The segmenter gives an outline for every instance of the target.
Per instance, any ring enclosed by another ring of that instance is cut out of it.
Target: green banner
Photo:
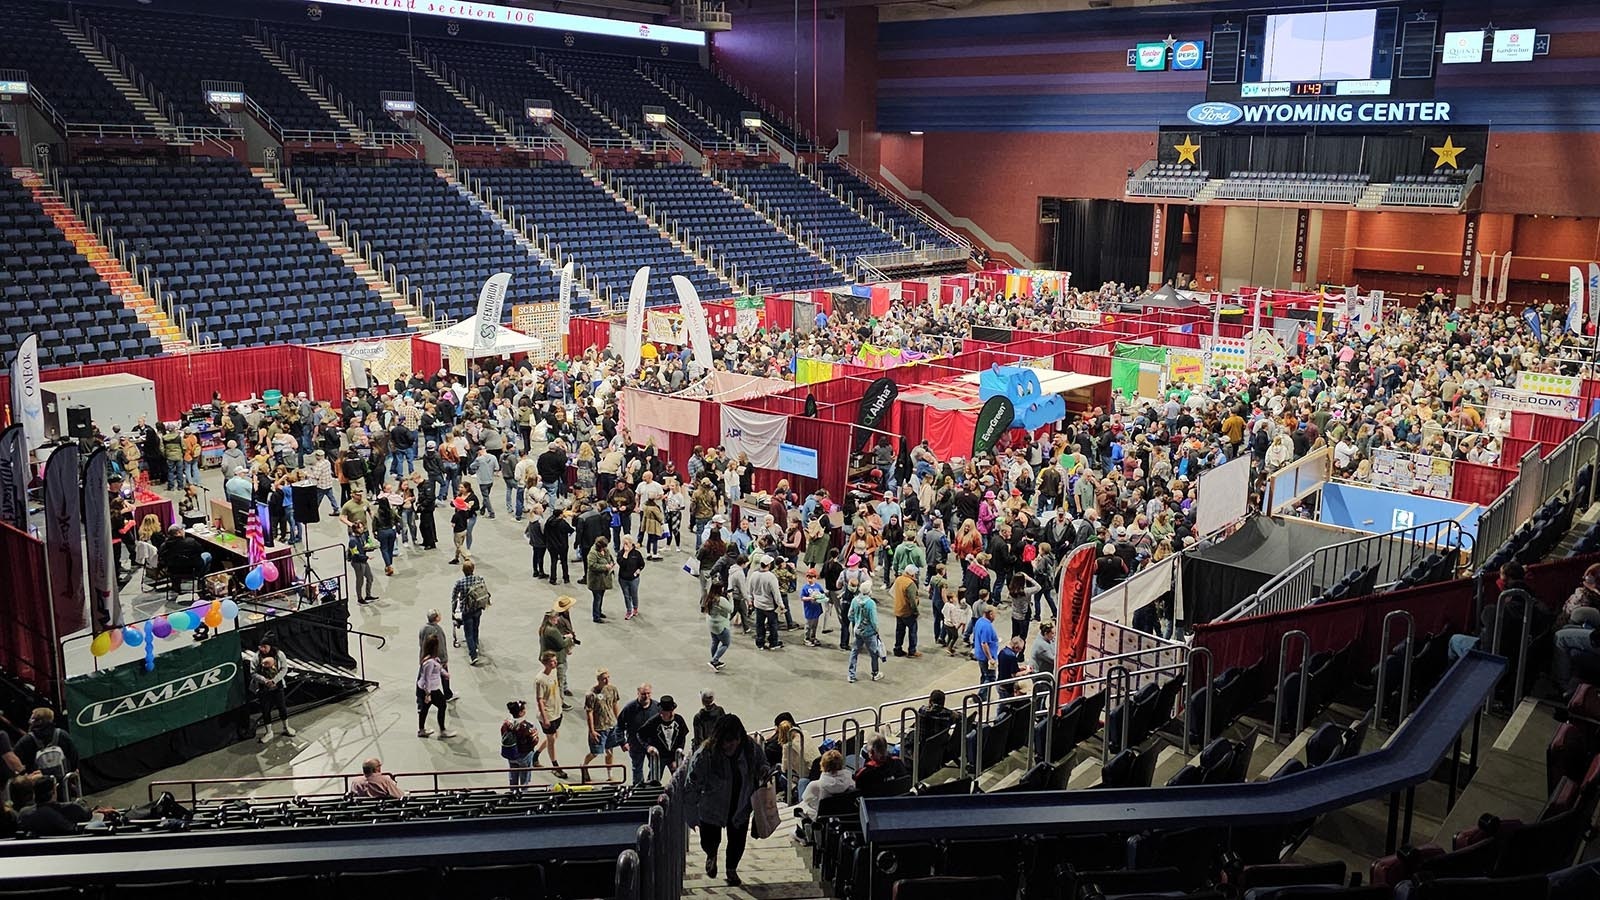
[[[66,697],[71,723],[70,731],[82,757],[92,757],[197,722],[243,705],[246,699],[246,677],[238,632],[230,631],[193,645],[158,654],[154,670],[146,671],[142,660],[67,681]]]
[[[989,398],[979,412],[975,425],[972,455],[975,457],[991,450],[1002,434],[1012,426],[1015,416],[1014,405],[1008,397],[998,394]]]

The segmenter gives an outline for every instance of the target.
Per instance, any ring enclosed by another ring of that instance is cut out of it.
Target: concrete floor
[[[351,627],[387,638],[385,648],[366,642],[367,675],[383,685],[364,696],[315,710],[292,719],[297,736],[243,742],[98,795],[113,806],[146,801],[149,780],[229,779],[201,791],[201,796],[237,795],[247,788],[232,780],[268,775],[309,776],[294,787],[305,794],[331,787],[316,776],[359,771],[362,759],[376,755],[392,773],[502,768],[498,731],[508,699],[532,699],[537,663],[537,627],[544,613],[563,592],[576,597],[575,626],[582,644],[571,657],[570,677],[578,708],[568,712],[557,746],[563,765],[579,764],[587,751],[581,692],[592,685],[596,666],[608,667],[625,703],[642,680],[652,682],[656,698],[670,694],[690,716],[698,709],[700,690],[714,689],[719,704],[753,728],[770,729],[774,715],[787,709],[798,719],[924,695],[934,687],[953,687],[976,681],[975,663],[933,651],[931,614],[925,609],[920,631],[925,657],[916,660],[889,658],[882,682],[846,683],[847,654],[826,640],[822,648],[805,647],[800,631],[784,633],[786,650],[758,653],[751,637],[737,633],[720,674],[708,668],[709,638],[698,604],[697,582],[680,569],[690,554],[670,551],[644,570],[640,617],[624,622],[620,591],[607,593],[607,624],[592,624],[587,614],[591,597],[581,583],[559,588],[533,579],[521,523],[501,511],[497,519],[480,518],[474,533],[473,558],[496,598],[482,621],[484,667],[468,667],[465,645],[451,652],[452,685],[462,697],[450,706],[449,727],[460,735],[450,740],[417,738],[414,687],[418,649],[415,637],[429,607],[446,609],[459,569],[450,565],[449,517],[439,509],[440,548],[434,551],[403,549],[392,577],[383,576],[380,554],[372,553],[379,603],[351,607]],[[164,611],[159,602],[140,601],[136,579],[123,596],[131,620]],[[327,519],[311,528],[311,547],[343,542],[343,526]],[[86,640],[68,645],[68,671],[79,674],[92,666]],[[313,563],[324,578],[342,565],[336,549],[318,555]],[[894,622],[880,588],[880,632],[892,639]],[[101,659],[101,666],[134,659],[142,652],[126,647]],[[209,469],[202,477],[213,496],[221,496],[221,476]],[[449,784],[499,784],[496,775],[457,778]],[[505,491],[497,482],[495,509],[500,511]]]

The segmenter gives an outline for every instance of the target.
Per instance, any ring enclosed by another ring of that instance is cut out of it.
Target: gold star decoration
[[[1197,155],[1201,147],[1198,143],[1194,142],[1191,135],[1186,134],[1183,142],[1173,145],[1173,149],[1178,155],[1178,162],[1198,165]]]
[[[1454,145],[1452,136],[1448,135],[1442,146],[1428,148],[1437,156],[1434,170],[1447,166],[1453,169],[1458,169],[1458,157],[1467,148]]]

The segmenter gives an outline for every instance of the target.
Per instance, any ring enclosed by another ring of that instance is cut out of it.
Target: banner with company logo
[[[1173,48],[1172,59],[1172,69],[1176,71],[1187,71],[1203,69],[1205,60],[1205,40],[1184,40],[1176,43]]]
[[[1091,543],[1080,547],[1071,553],[1061,567],[1057,594],[1060,614],[1057,626],[1057,652],[1056,657],[1058,669],[1087,660],[1088,631],[1096,561],[1095,545]],[[1069,703],[1083,692],[1081,686],[1061,688],[1057,701],[1063,705]],[[1079,667],[1064,673],[1063,681],[1068,684],[1085,680],[1085,675]]]
[[[26,491],[31,475],[25,443],[25,433],[22,425],[15,424],[0,432],[0,520],[15,527],[24,533],[28,533],[28,519],[26,503]]]
[[[83,541],[78,460],[78,447],[67,443],[52,451],[45,464],[45,546],[56,635],[68,635],[86,627]]]
[[[564,338],[570,334],[570,315],[575,275],[575,261],[569,260],[561,269],[558,291],[558,334]]]
[[[11,404],[11,414],[13,422],[23,425],[26,438],[26,453],[30,455],[45,443],[45,430],[37,349],[37,336],[29,333],[19,344],[13,360],[10,374]]]
[[[84,470],[84,482],[88,489],[82,494],[83,523],[88,569],[88,585],[94,633],[124,626],[124,621],[113,557],[112,542],[115,538],[112,532],[108,491],[101,486],[106,484],[108,462],[105,447],[100,447],[91,454]]]
[[[161,653],[157,667],[147,670],[141,659],[67,681],[66,700],[71,723],[70,730],[81,757],[93,757],[225,713],[246,703],[246,696],[239,633],[231,630],[192,645]]]
[[[511,275],[502,271],[487,279],[480,291],[476,314],[477,329],[474,340],[474,350],[484,350],[494,346],[501,321],[504,301]]]
[[[787,416],[755,412],[728,405],[721,408],[722,445],[731,455],[745,454],[751,464],[761,468],[777,469],[780,447],[787,439]]]
[[[1488,397],[1489,408],[1517,412],[1528,412],[1545,416],[1577,420],[1583,419],[1581,398],[1544,395],[1506,387],[1490,387]]]

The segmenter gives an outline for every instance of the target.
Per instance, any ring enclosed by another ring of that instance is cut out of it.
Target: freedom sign
[[[1504,387],[1490,387],[1488,397],[1489,408],[1532,413],[1545,416],[1576,420],[1583,419],[1581,398],[1546,395]]]
[[[156,667],[147,671],[143,659],[68,680],[65,690],[71,733],[83,757],[93,757],[227,712],[245,704],[245,679],[238,632],[230,631],[193,645],[159,654]]]

